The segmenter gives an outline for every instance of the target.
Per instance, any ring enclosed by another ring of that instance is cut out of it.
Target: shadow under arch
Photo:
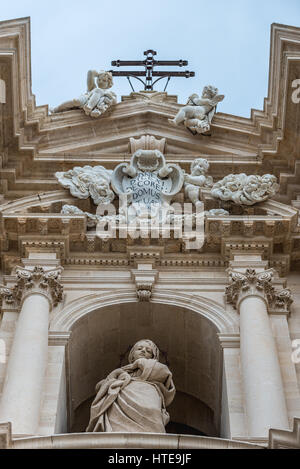
[[[127,363],[127,354],[132,345],[139,339],[148,338],[154,341],[161,350],[161,361],[167,363],[173,374],[177,394],[173,404],[169,407],[172,424],[172,433],[176,432],[176,425],[189,427],[192,433],[218,437],[220,432],[221,397],[222,387],[222,353],[218,338],[218,333],[235,333],[238,326],[234,317],[226,314],[222,306],[215,301],[194,295],[166,290],[156,292],[150,302],[137,302],[134,291],[129,290],[114,294],[106,292],[92,294],[73,301],[68,304],[51,319],[51,331],[71,331],[68,350],[69,360],[68,374],[69,392],[69,432],[84,431],[88,423],[90,402],[93,398],[96,383],[107,376],[112,370]]]

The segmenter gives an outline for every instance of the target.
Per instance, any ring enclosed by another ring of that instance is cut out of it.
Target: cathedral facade
[[[216,112],[216,104],[224,98],[214,87],[206,87],[201,97],[193,94],[186,106],[177,102],[177,97],[164,92],[142,91],[119,97],[109,90],[109,77],[88,75],[88,92],[50,112],[47,106],[37,106],[31,89],[30,22],[27,18],[0,22],[0,213],[1,305],[0,322],[0,448],[268,448],[300,447],[300,29],[274,23],[271,28],[269,87],[263,110],[252,110],[250,119]],[[166,432],[138,431],[87,431],[96,384],[116,369],[126,366],[131,347],[142,339],[151,339],[160,350],[160,360],[171,373],[177,393],[167,409]],[[149,213],[154,214],[155,223],[149,224]]]

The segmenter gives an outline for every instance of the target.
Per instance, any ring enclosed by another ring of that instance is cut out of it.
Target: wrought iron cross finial
[[[144,87],[144,90],[153,91],[153,85],[163,78],[167,78],[167,82],[164,91],[165,91],[171,77],[185,77],[187,78],[195,76],[195,72],[186,71],[182,72],[164,71],[154,71],[154,66],[178,66],[180,67],[188,65],[188,61],[184,60],[170,61],[160,61],[153,59],[157,52],[153,50],[148,50],[143,52],[146,57],[145,61],[124,61],[120,60],[112,61],[111,65],[116,67],[125,66],[141,66],[145,67],[145,71],[120,71],[110,70],[113,76],[123,76],[127,78],[133,91],[134,90],[129,77],[134,77],[143,83]],[[153,81],[153,77],[159,77],[154,82]],[[145,77],[145,82],[140,78],[138,77]]]

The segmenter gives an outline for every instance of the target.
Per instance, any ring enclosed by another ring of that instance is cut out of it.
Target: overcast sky
[[[38,105],[48,104],[52,107],[81,94],[86,89],[86,74],[89,69],[111,69],[111,60],[144,60],[143,51],[153,49],[157,51],[157,60],[187,59],[190,64],[179,71],[187,69],[196,72],[195,78],[171,78],[167,91],[171,94],[177,94],[180,103],[185,103],[190,94],[196,92],[201,93],[203,86],[209,84],[217,86],[220,93],[225,94],[225,99],[218,107],[218,111],[248,117],[251,108],[262,109],[263,99],[267,94],[270,43],[270,25],[274,22],[300,27],[300,0],[113,0],[106,2],[97,0],[0,0],[0,20],[31,16],[32,89]],[[115,78],[113,89],[119,96],[129,94],[131,90],[126,78]],[[164,88],[165,80],[161,80],[156,87],[157,91]],[[132,80],[136,91],[142,89],[138,81]]]

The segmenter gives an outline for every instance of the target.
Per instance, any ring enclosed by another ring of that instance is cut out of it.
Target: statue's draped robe
[[[169,420],[169,415],[165,408],[173,401],[175,394],[175,388],[172,379],[172,375],[167,366],[154,359],[141,358],[134,363],[115,370],[105,379],[99,382],[96,387],[97,394],[92,404],[89,424],[86,430],[88,432],[142,432],[165,433],[165,426]]]

